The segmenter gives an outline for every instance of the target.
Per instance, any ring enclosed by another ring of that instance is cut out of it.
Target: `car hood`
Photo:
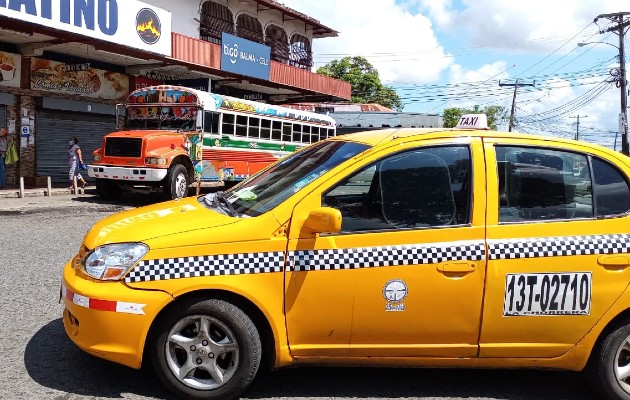
[[[179,235],[183,233],[210,229],[239,222],[239,218],[230,217],[202,205],[195,197],[165,202],[125,211],[112,215],[96,223],[87,233],[83,244],[91,249],[109,243],[132,242],[146,242],[151,240],[168,236]]]

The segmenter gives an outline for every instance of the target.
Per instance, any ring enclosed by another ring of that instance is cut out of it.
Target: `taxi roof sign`
[[[461,116],[455,128],[468,129],[489,129],[487,122],[487,118],[486,114],[466,114]]]

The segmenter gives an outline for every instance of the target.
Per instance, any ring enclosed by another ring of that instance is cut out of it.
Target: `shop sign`
[[[169,85],[186,87],[202,91],[209,92],[210,82],[210,78],[199,78],[195,79],[180,79],[166,80],[164,83]]]
[[[146,87],[158,85],[162,84],[162,81],[154,79],[150,79],[142,76],[132,76],[131,78],[133,91],[134,90],[141,89]]]
[[[127,46],[145,51],[171,56],[171,13],[155,6],[135,0],[0,0],[0,15],[11,18],[89,37]]]
[[[270,74],[270,47],[244,39],[225,33],[222,34],[221,61],[221,70],[266,80],[269,80]]]
[[[129,80],[126,74],[91,68],[84,70],[76,70],[72,67],[70,71],[66,70],[66,64],[60,62],[36,58],[31,58],[31,89],[70,94],[94,98],[117,100],[124,100],[129,92]]]
[[[21,55],[3,52],[0,52],[0,86],[20,87]]]

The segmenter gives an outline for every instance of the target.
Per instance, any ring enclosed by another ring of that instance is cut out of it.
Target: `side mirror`
[[[312,211],[311,211],[304,224],[304,227],[315,233],[338,233],[341,228],[342,217],[340,211],[336,209],[328,207],[320,207]]]

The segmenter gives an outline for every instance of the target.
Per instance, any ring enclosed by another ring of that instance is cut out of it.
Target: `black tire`
[[[111,180],[98,178],[96,181],[96,190],[99,197],[104,200],[113,200],[119,197],[121,192],[116,182]]]
[[[630,370],[626,375],[622,377],[618,375],[618,370],[624,367],[630,369],[630,323],[627,320],[626,324],[620,326],[608,334],[594,350],[589,363],[587,371],[592,385],[607,399],[612,400],[630,400]]]
[[[164,193],[167,200],[173,200],[185,197],[188,195],[188,187],[190,183],[188,180],[188,173],[186,167],[180,164],[174,164],[169,167],[164,184]]]
[[[192,299],[175,305],[164,313],[156,322],[153,339],[150,346],[152,363],[158,377],[168,389],[177,395],[187,399],[226,400],[236,398],[252,383],[260,365],[262,347],[259,334],[252,320],[240,309],[231,303],[217,299],[199,300]],[[201,325],[207,326],[208,335],[198,329]],[[225,378],[222,383],[216,376]]]

